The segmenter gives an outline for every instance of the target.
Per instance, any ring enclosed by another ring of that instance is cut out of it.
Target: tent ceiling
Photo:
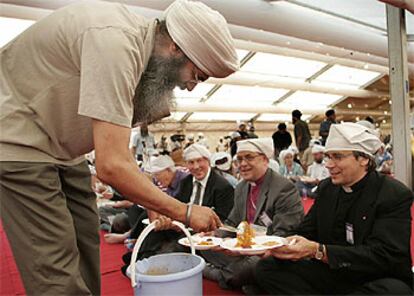
[[[390,110],[390,99],[388,93],[388,77],[385,14],[384,5],[376,1],[306,0],[280,1],[248,0],[241,1],[233,0],[201,0],[206,4],[218,10],[226,16],[232,33],[236,40],[239,58],[243,62],[240,71],[224,79],[210,79],[205,83],[199,85],[191,92],[175,89],[177,101],[176,108],[170,117],[162,121],[166,123],[178,121],[193,124],[197,122],[230,121],[285,122],[290,121],[290,110],[301,109],[305,119],[316,123],[323,119],[325,110],[332,107],[336,109],[340,120],[352,120],[370,115],[380,122],[389,122]],[[55,9],[73,2],[72,0],[45,1],[21,0],[5,0],[0,6],[0,15],[25,19],[11,25],[11,18],[0,18],[0,30],[3,32],[0,37],[0,46],[19,32],[32,23],[27,19],[38,19]],[[168,6],[171,0],[117,0],[148,16],[159,16],[164,8]],[[414,43],[410,43],[408,49],[409,68],[411,80],[410,96],[414,98]],[[414,31],[414,16],[408,14],[407,21],[408,32]]]

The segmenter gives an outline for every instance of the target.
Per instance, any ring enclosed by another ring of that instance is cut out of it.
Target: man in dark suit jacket
[[[234,203],[234,189],[226,179],[210,168],[210,153],[203,145],[197,144],[193,144],[184,150],[184,159],[189,170],[190,174],[181,181],[179,191],[176,198],[183,202],[210,207],[215,211],[222,221],[226,219]],[[140,251],[139,258],[145,258],[156,254],[177,251],[185,251],[177,243],[178,239],[183,236],[180,232],[176,232],[177,228],[171,225],[171,220],[165,217],[161,217],[157,214],[149,213],[150,220],[158,219],[159,221],[156,231],[149,234],[141,247]]]
[[[237,162],[242,180],[235,189],[235,203],[226,223],[232,226],[236,227],[243,221],[262,226],[268,235],[286,236],[294,233],[294,229],[301,223],[304,213],[302,203],[298,191],[290,181],[272,170],[268,167],[269,161],[274,155],[273,142],[271,138],[262,138],[244,140],[237,142]],[[206,251],[201,253],[209,264],[204,271],[205,277],[217,281],[222,288],[238,288],[254,284],[254,273],[255,267],[260,258],[256,256],[230,256],[224,253]]]
[[[233,206],[234,200],[234,190],[228,181],[213,169],[209,168],[209,174],[202,199],[202,205],[208,207],[213,208],[216,213],[222,221],[225,221],[229,213]],[[180,186],[180,190],[176,198],[185,203],[189,203],[192,195],[196,188],[193,184],[195,179],[193,175],[190,174],[182,180]]]
[[[354,123],[345,123],[332,126],[326,145],[326,155],[328,159],[326,166],[330,172],[331,178],[323,180],[319,185],[315,203],[298,230],[298,235],[287,238],[291,244],[273,250],[267,254],[272,256],[258,263],[256,272],[259,285],[268,293],[274,295],[355,294],[376,295],[382,294],[391,295],[412,295],[411,287],[412,283],[410,244],[411,222],[410,209],[414,194],[405,186],[396,180],[377,174],[373,155],[380,146],[380,142],[370,129]]]

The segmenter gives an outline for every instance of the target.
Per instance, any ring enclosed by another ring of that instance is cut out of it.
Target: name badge
[[[353,245],[354,243],[354,234],[353,225],[349,223],[347,223],[345,224],[346,232],[346,240],[348,243]]]
[[[271,226],[272,225],[272,221],[269,217],[266,212],[263,212],[259,217],[260,221],[267,227]]]

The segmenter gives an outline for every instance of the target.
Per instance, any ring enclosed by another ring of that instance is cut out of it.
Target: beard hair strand
[[[149,61],[148,65],[141,78],[136,88],[133,100],[134,111],[132,123],[133,127],[139,123],[146,123],[148,124],[169,115],[169,110],[175,106],[175,100],[173,91],[176,86],[182,84],[180,77],[180,69],[187,63],[187,59],[185,56],[177,58],[172,57],[166,58],[152,55]]]

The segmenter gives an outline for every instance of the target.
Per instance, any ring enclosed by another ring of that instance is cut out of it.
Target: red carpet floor
[[[101,235],[101,263],[102,285],[102,295],[134,295],[129,280],[122,275],[120,271],[122,264],[121,256],[125,253],[125,249],[123,245],[109,245],[104,243],[102,233]],[[10,247],[3,229],[0,224],[0,295],[25,295],[24,289],[11,252]],[[241,291],[229,291],[220,289],[216,283],[208,280],[203,280],[203,294],[208,296],[219,295],[242,295]],[[310,199],[304,199],[303,202],[306,213],[314,202]],[[414,237],[411,237],[412,246],[414,246]],[[414,248],[412,248],[412,258],[414,258]],[[411,212],[414,218],[414,205]],[[414,230],[414,221],[413,223],[413,232]]]
[[[134,295],[130,285],[130,281],[121,274],[120,268],[123,264],[121,258],[121,256],[127,251],[123,245],[112,245],[106,244],[103,240],[103,234],[101,234],[101,269],[102,295]],[[0,224],[0,295],[25,295],[25,293],[10,247],[3,229]],[[242,293],[237,291],[229,291],[220,289],[216,283],[208,280],[203,280],[203,295],[213,296],[214,295],[242,295]]]

